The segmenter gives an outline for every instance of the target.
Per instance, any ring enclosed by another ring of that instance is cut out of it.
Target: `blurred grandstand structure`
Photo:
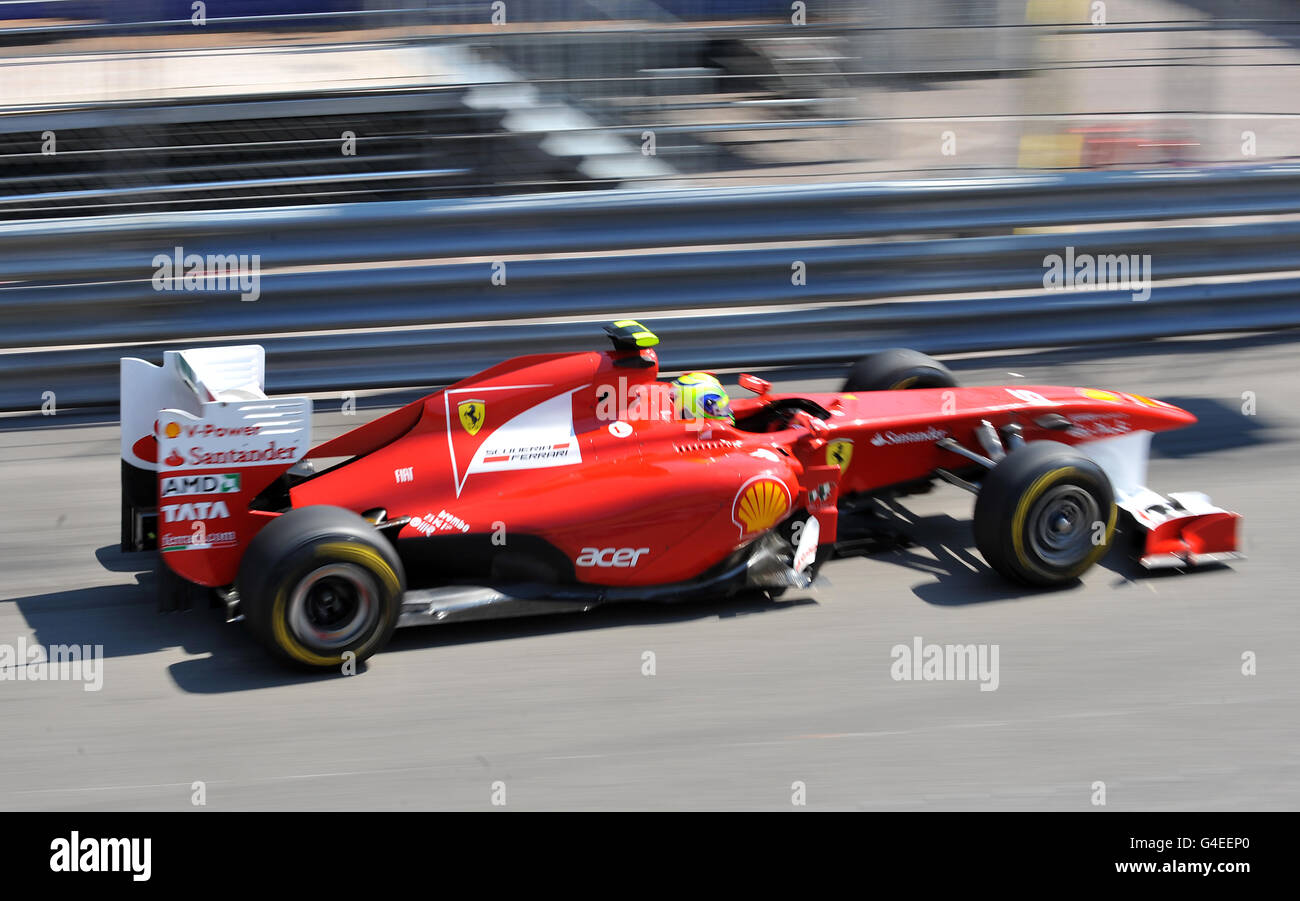
[[[800,4],[765,0],[508,0],[458,3],[358,0],[213,0],[205,4],[163,0],[0,3],[0,219],[605,189],[632,186],[718,186],[1006,174],[1013,171],[1255,164],[1295,158],[1300,142],[1300,93],[1290,89],[1300,62],[1300,15],[1292,3],[1149,0],[1121,4],[1074,0],[808,0]]]

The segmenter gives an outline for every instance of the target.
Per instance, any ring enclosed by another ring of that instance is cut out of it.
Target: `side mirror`
[[[829,426],[822,420],[803,410],[796,410],[791,420],[792,424],[806,428],[814,439],[824,439],[830,432]]]
[[[738,382],[740,386],[756,394],[761,397],[767,394],[771,389],[771,383],[763,379],[748,373],[744,373],[739,378]]]

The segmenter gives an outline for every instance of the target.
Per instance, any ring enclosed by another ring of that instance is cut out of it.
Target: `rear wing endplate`
[[[303,457],[310,446],[311,398],[302,397],[268,399],[264,391],[265,351],[260,345],[246,345],[165,352],[161,367],[135,357],[120,360],[122,529],[121,544],[123,551],[156,549],[164,531],[169,541],[180,536],[174,526],[181,522],[208,522],[220,536],[233,530],[208,519],[226,519],[222,516],[193,518],[197,513],[228,512],[241,508],[282,471]],[[187,517],[159,522],[160,503],[183,497],[182,509],[162,511],[166,515]],[[188,547],[201,550],[191,530]]]

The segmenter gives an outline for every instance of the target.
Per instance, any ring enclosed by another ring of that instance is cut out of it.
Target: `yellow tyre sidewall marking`
[[[364,567],[383,582],[393,596],[399,596],[401,592],[399,579],[389,563],[374,549],[365,545],[341,542],[326,542],[314,547],[314,556],[355,563]],[[272,627],[276,642],[285,652],[295,659],[312,666],[334,666],[342,663],[342,653],[332,656],[322,656],[304,647],[292,634],[287,626],[287,614],[288,586],[281,586],[277,592],[272,608]]]
[[[1021,497],[1017,505],[1012,525],[1012,537],[1015,554],[1021,565],[1030,570],[1045,575],[1058,576],[1046,572],[1027,556],[1024,545],[1024,528],[1028,513],[1033,504],[1052,484],[1078,472],[1078,468],[1070,466],[1052,470],[1039,477]],[[1116,521],[1117,509],[1112,502],[1104,542],[1096,546],[1088,556],[1065,574],[1066,579],[1076,577],[1097,561],[1110,546]]]
[[[911,376],[903,379],[891,386],[890,390],[903,390],[907,389],[916,382],[918,377],[914,376]]]

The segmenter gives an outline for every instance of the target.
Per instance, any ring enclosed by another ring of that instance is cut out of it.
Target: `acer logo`
[[[575,563],[578,567],[599,567],[606,568],[611,567],[626,568],[636,566],[640,557],[648,552],[650,548],[606,548],[602,549],[594,548],[583,548]]]
[[[164,515],[164,521],[169,523],[192,520],[199,520],[229,518],[230,514],[226,504],[220,500],[215,502],[201,502],[167,505],[161,505],[160,510]]]

